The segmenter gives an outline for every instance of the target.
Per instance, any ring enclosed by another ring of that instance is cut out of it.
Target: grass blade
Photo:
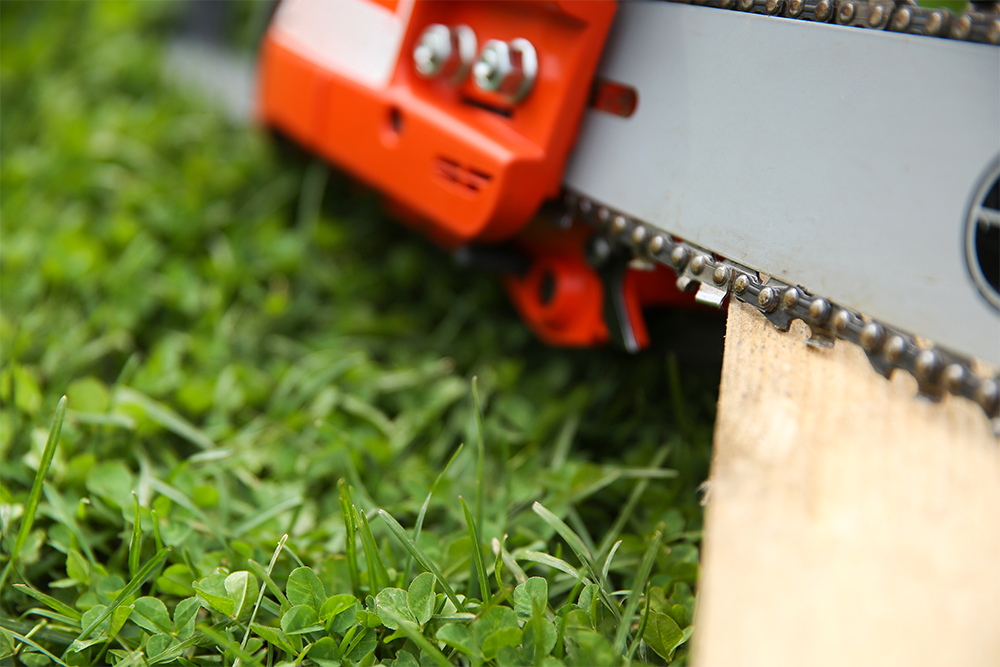
[[[475,525],[481,528],[484,524],[485,464],[485,445],[483,431],[482,415],[478,389],[478,379],[474,376],[472,380],[472,386],[473,408],[476,425],[477,437],[476,462],[476,478]],[[469,579],[468,592],[469,597],[476,597],[474,589],[476,583],[482,583],[482,577],[477,578],[476,568],[478,564],[474,560],[473,571]],[[488,597],[486,592],[480,591],[478,597],[485,601]]]
[[[393,622],[397,623],[399,630],[415,643],[421,650],[434,660],[436,664],[442,667],[451,667],[451,663],[445,655],[438,649],[436,645],[425,637],[416,625],[396,614],[390,609],[382,607],[381,611],[387,615]]]
[[[57,404],[55,415],[27,501],[17,535],[6,566],[0,576],[0,591],[4,590],[4,586],[11,570],[29,536],[38,508],[46,475],[55,453],[66,411],[67,397],[63,396]]]
[[[79,624],[82,618],[82,614],[75,609],[55,598],[33,588],[25,584],[14,584],[14,588],[18,589],[30,596],[42,602],[54,610],[62,614],[71,618]]]
[[[565,561],[544,553],[526,550],[517,552],[515,557],[519,560],[528,560],[552,567],[570,575],[586,585],[592,582],[571,565]],[[602,602],[610,610],[618,621],[621,617],[621,611],[604,587],[599,585],[598,593]]]
[[[206,526],[227,550],[230,549],[224,534],[222,528],[213,521],[186,496],[182,492],[170,485],[156,478],[150,478],[150,485],[154,490],[170,499],[182,507],[189,512]]]
[[[647,602],[640,622],[632,642],[629,647],[625,657],[625,663],[626,667],[631,664],[632,659],[637,649],[643,638],[645,629],[647,625],[651,606],[648,601],[649,595],[650,583],[647,581],[644,593],[644,597]]]
[[[611,527],[602,540],[597,551],[598,555],[603,555],[617,539],[637,505],[649,483],[649,479],[641,479],[633,488],[625,504],[622,508]],[[665,460],[670,450],[670,445],[664,445],[657,450],[649,464],[650,468],[658,468]]]
[[[596,547],[590,535],[585,523],[573,505],[568,505],[566,515],[568,523],[576,534],[581,540],[586,549],[587,553],[592,555],[597,553]],[[595,564],[600,561],[594,556],[593,556]]]
[[[160,531],[159,518],[155,510],[151,510],[152,520],[153,518],[154,536],[154,540],[157,551],[163,549],[164,545]]]
[[[259,512],[248,518],[233,529],[231,533],[232,537],[236,538],[252,530],[258,526],[290,509],[297,507],[303,503],[303,497],[296,495],[280,501],[268,508],[266,508]]]
[[[288,538],[287,533],[280,538],[267,568],[261,575],[267,585],[266,588],[276,587],[271,576],[274,566]],[[250,636],[251,628],[263,599],[265,587],[261,587],[258,593],[258,597],[249,619],[248,618],[245,635],[240,645],[240,650],[245,652],[247,643]],[[282,607],[282,612],[286,611],[288,607],[288,602],[284,595],[278,594],[279,601],[283,599],[286,606]],[[240,663],[240,657],[237,657],[233,664],[233,667],[239,667]]]
[[[435,479],[420,509],[415,526],[413,539],[414,543],[419,543],[419,539],[422,531],[423,522],[433,494],[439,484],[455,461],[464,449],[464,444],[460,444],[448,462]],[[405,568],[403,581],[409,583],[412,571],[413,558],[408,554]]]
[[[260,657],[256,657],[247,653],[225,632],[220,632],[206,625],[200,625],[198,628],[204,636],[208,637],[218,645],[224,647],[232,652],[237,656],[237,660],[241,659],[251,665],[261,665]]]
[[[281,613],[285,612],[292,606],[278,584],[273,579],[270,575],[268,569],[253,559],[248,559],[248,569],[262,579],[267,588],[274,594],[278,601]]]
[[[554,446],[549,466],[550,470],[555,471],[562,467],[566,460],[580,421],[580,414],[576,412],[568,417],[561,427]]]
[[[373,595],[389,584],[389,576],[371,529],[367,517],[364,512],[358,510],[356,506],[352,506],[355,516],[355,520],[360,527],[360,532],[362,543],[369,569],[369,581],[370,593]]]
[[[531,508],[538,515],[562,537],[587,569],[594,580],[604,584],[592,555],[578,535],[564,522],[552,512],[536,501]]]
[[[483,431],[483,421],[478,389],[478,377],[472,377],[472,386],[473,405],[477,431],[477,467],[476,526],[482,526],[484,521],[484,500],[485,486],[484,481],[485,474],[484,470],[485,462],[485,445]]]
[[[356,596],[360,596],[360,575],[357,562],[357,530],[354,520],[354,515],[352,511],[348,488],[345,480],[341,478],[338,483],[340,493],[339,502],[345,524],[346,536],[345,546],[349,572],[353,592]]]
[[[136,407],[151,421],[202,449],[213,449],[217,446],[208,436],[177,413],[165,405],[132,388],[123,386],[118,388],[115,394],[114,403],[120,405],[130,405]]]
[[[133,530],[129,546],[128,564],[130,577],[134,578],[140,568],[141,560],[141,543],[142,539],[140,507],[138,497],[134,490],[132,494],[135,507]]]
[[[602,571],[602,577],[606,582],[610,567],[614,556],[623,541],[619,539],[619,541],[615,543],[607,557],[603,566]]]
[[[639,602],[640,595],[644,589],[663,538],[664,523],[660,523],[655,531],[650,544],[642,560],[631,591],[628,596],[623,614],[618,627],[613,646],[614,655],[622,655],[625,648],[631,623]]]
[[[405,529],[385,510],[378,511],[389,529],[402,545],[425,570],[434,574],[449,600],[462,612],[467,612],[466,606],[458,599],[456,594],[440,570],[407,535]]]
[[[7,630],[14,638],[26,645],[30,646],[48,657],[57,664],[63,667],[68,667],[65,662],[48,651],[31,639],[12,630]]]
[[[545,553],[528,550],[516,552],[514,557],[518,560],[524,560],[537,563],[548,566],[561,571],[573,577],[586,585],[592,583],[590,579],[581,574],[578,569],[569,564],[568,562]]]
[[[481,598],[484,602],[490,597],[490,591],[482,555],[482,547],[479,534],[470,512],[463,498],[460,495],[459,499],[464,512],[473,547],[473,560],[479,584]]]
[[[172,550],[168,548],[160,551],[152,557],[138,573],[126,585],[102,614],[89,625],[82,630],[76,641],[83,642],[95,628],[106,619],[130,596],[138,590],[141,586],[153,573],[156,569],[166,558]]]

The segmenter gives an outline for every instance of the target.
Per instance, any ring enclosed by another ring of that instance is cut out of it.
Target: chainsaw
[[[617,344],[632,353],[651,344],[642,309],[656,305],[724,307],[731,298],[750,304],[781,331],[800,319],[813,331],[807,344],[823,347],[840,340],[861,346],[877,372],[907,371],[930,398],[952,393],[974,401],[1000,426],[1000,8],[992,3],[972,3],[962,12],[892,0],[703,0],[617,4],[606,0],[530,2],[425,2],[418,0],[283,0],[268,26],[258,65],[259,115],[268,126],[381,192],[395,216],[471,262],[503,266],[505,287],[526,324],[546,343],[567,346]]]

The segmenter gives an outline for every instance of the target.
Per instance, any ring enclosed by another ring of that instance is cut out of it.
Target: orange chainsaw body
[[[508,276],[504,284],[523,318],[542,340],[565,347],[604,344],[610,339],[602,305],[607,297],[601,278],[584,259],[585,232],[523,230],[545,201],[560,195],[564,169],[591,93],[596,67],[617,6],[613,0],[496,1],[344,0],[284,0],[264,38],[259,67],[259,114],[262,121],[382,193],[396,215],[446,247],[503,241],[517,235],[516,244],[532,261],[526,274]],[[414,52],[429,25],[471,28],[478,49],[492,40],[513,44],[526,39],[537,53],[537,73],[528,94],[517,100],[474,84],[471,76],[428,76],[417,70]],[[693,303],[691,295],[679,293],[663,269],[651,272],[628,271],[623,282],[623,299],[641,348],[649,344],[640,308],[653,303]]]
[[[309,46],[291,28],[282,26],[280,13],[266,36],[261,56],[260,111],[263,120],[392,198],[419,217],[426,231],[444,243],[459,244],[472,240],[497,241],[514,235],[534,214],[544,200],[558,195],[565,163],[577,133],[595,69],[615,11],[616,3],[605,0],[530,2],[464,2],[370,3],[373,9],[406,20],[393,72],[383,86],[365,85],[347,72],[311,59]],[[480,42],[526,38],[538,47],[538,76],[528,97],[515,106],[479,90],[468,80],[456,85],[442,77],[425,79],[416,72],[411,54],[424,26],[435,24],[470,26]]]

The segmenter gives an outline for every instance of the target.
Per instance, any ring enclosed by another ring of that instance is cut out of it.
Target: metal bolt
[[[995,380],[984,380],[981,384],[977,393],[977,399],[982,407],[988,412],[995,411],[998,401],[998,394],[1000,394],[1000,388]]]
[[[816,5],[814,9],[814,14],[819,21],[827,21],[829,18],[832,11],[832,3],[828,0],[821,0]]]
[[[929,16],[926,23],[926,28],[929,35],[934,36],[938,35],[942,28],[944,21],[944,17],[942,13],[938,11],[934,11]]]
[[[873,322],[865,324],[860,333],[860,344],[867,352],[876,352],[884,341],[885,333],[883,327],[877,323]]]
[[[852,317],[848,311],[841,309],[834,316],[833,323],[833,327],[836,332],[842,334],[846,332],[851,321]]]
[[[613,219],[611,227],[614,232],[619,234],[625,231],[627,227],[627,220],[623,215],[618,215]]]
[[[521,101],[530,91],[537,75],[538,64],[535,50],[531,43],[519,37],[508,43],[497,40],[490,40],[484,46],[472,70],[473,79],[477,87],[484,91],[498,93],[513,103]]]
[[[713,273],[713,280],[717,285],[721,285],[728,281],[729,275],[729,271],[728,267],[720,265],[716,267]]]
[[[754,0],[739,0],[739,4],[740,8],[744,11],[749,11],[753,8],[754,4]]]
[[[906,8],[901,8],[896,13],[892,21],[894,30],[902,31],[909,27],[912,17],[912,12]]]
[[[447,61],[452,57],[452,42],[451,31],[448,27],[441,24],[432,24],[426,28],[421,35],[413,52],[414,64],[418,73],[425,77],[433,77],[440,73]]]
[[[768,14],[773,15],[778,13],[781,11],[783,4],[783,0],[766,0],[765,4],[765,8]]]
[[[940,370],[941,363],[938,354],[932,350],[923,350],[917,356],[914,362],[914,370],[918,378],[926,380],[932,380]]]
[[[964,14],[956,20],[951,29],[951,36],[956,39],[962,40],[966,39],[971,31],[972,24],[971,19],[968,14]]]
[[[441,75],[450,77],[455,84],[460,83],[467,75],[472,61],[476,58],[477,41],[474,31],[466,25],[451,27],[440,24],[431,24],[422,33],[413,51],[414,66],[418,73],[427,79]]]
[[[750,278],[745,274],[740,273],[735,279],[733,284],[733,288],[736,294],[741,296],[746,293],[750,285]]]
[[[782,296],[782,303],[785,309],[791,310],[796,306],[799,301],[800,295],[797,289],[791,288],[786,290]]]
[[[662,251],[666,243],[665,239],[659,235],[654,235],[649,241],[647,245],[647,249],[649,253],[655,255]]]
[[[959,393],[965,376],[965,370],[960,364],[954,363],[946,367],[943,373],[943,380],[946,387],[951,393]]]
[[[804,7],[803,0],[788,0],[787,7],[788,14],[793,17],[798,17],[802,12]]]
[[[637,246],[641,245],[647,236],[647,232],[645,228],[641,225],[637,225],[633,231],[632,236],[632,240],[633,244]]]
[[[845,2],[840,7],[837,18],[839,23],[848,23],[855,17],[855,6],[853,2]]]
[[[721,0],[720,4],[723,9],[730,9],[734,6],[735,0]]]
[[[596,215],[597,221],[602,225],[606,225],[610,218],[610,211],[604,207],[600,207],[597,211]]]
[[[700,275],[704,269],[706,265],[706,259],[704,255],[696,255],[691,261],[691,271],[696,275]]]
[[[809,316],[813,323],[817,324],[821,324],[828,318],[831,308],[830,303],[824,299],[820,298],[811,302],[809,308]]]
[[[581,212],[585,215],[589,214],[591,211],[593,206],[592,202],[588,199],[585,198],[580,201],[579,206]]]
[[[895,362],[901,359],[907,348],[907,342],[900,336],[892,336],[887,342],[883,353],[887,360],[891,362]]]
[[[770,287],[764,287],[758,294],[757,300],[758,302],[758,306],[766,312],[770,312],[777,306],[778,296],[775,290]]]
[[[670,257],[673,265],[678,268],[683,267],[687,262],[689,254],[685,247],[678,245],[673,250]]]

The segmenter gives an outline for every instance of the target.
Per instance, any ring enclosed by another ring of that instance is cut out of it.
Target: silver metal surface
[[[625,3],[620,7],[598,75],[636,87],[639,101],[635,113],[627,119],[589,109],[566,173],[566,185],[638,221],[791,284],[801,284],[833,301],[903,331],[916,332],[953,351],[1000,365],[1000,315],[978,290],[965,260],[967,214],[981,178],[1000,153],[1000,54],[988,45],[776,18],[673,3]],[[681,246],[670,245],[683,265],[688,259]]]

